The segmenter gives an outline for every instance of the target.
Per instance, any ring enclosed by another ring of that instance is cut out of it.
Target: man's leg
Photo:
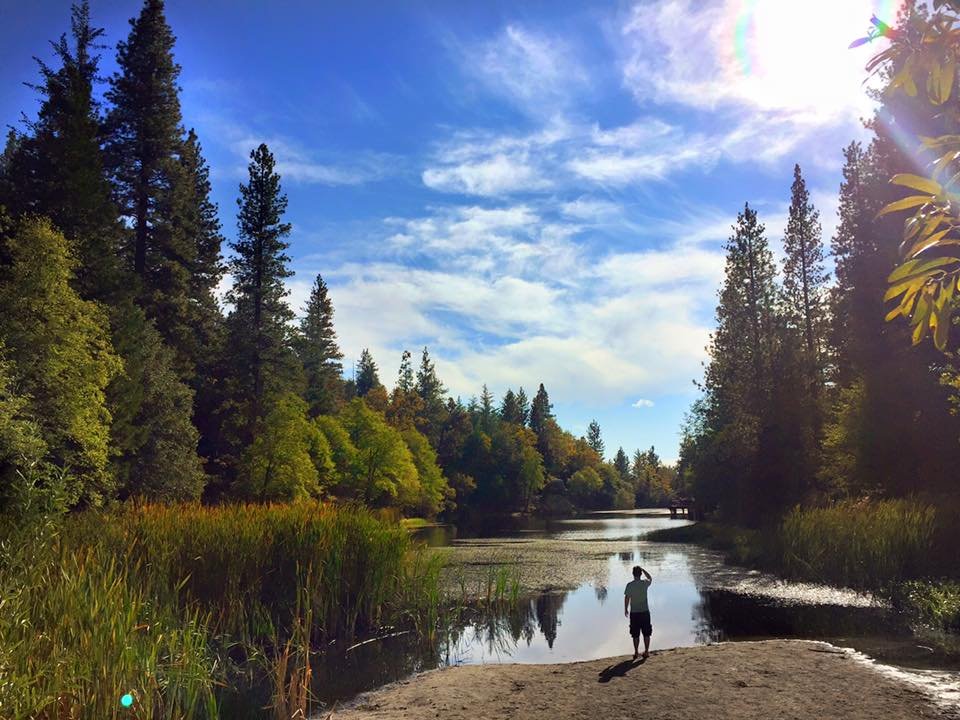
[[[639,636],[637,635],[632,636],[634,651],[634,659],[638,658]]]
[[[646,658],[649,656],[649,652],[650,636],[648,633],[643,635],[644,644],[644,648],[643,657]]]

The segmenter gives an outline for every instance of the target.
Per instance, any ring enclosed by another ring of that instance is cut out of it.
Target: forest
[[[593,511],[688,505],[706,522],[670,529],[658,540],[711,542],[735,562],[790,577],[869,592],[919,626],[945,634],[960,631],[957,468],[960,464],[959,257],[960,113],[956,113],[960,2],[907,3],[892,28],[874,18],[865,42],[885,43],[869,66],[877,110],[864,122],[868,138],[845,147],[837,230],[826,238],[800,163],[795,165],[782,238],[748,200],[733,220],[698,397],[685,417],[677,464],[663,462],[655,449],[608,448],[596,419],[581,438],[561,426],[539,377],[496,398],[485,384],[465,400],[448,392],[429,348],[397,349],[399,366],[386,373],[366,348],[354,362],[344,358],[335,323],[336,290],[317,274],[304,308],[290,305],[292,227],[279,163],[267,143],[249,147],[246,177],[236,190],[236,229],[223,228],[201,139],[182,116],[175,40],[162,0],[145,0],[116,48],[116,73],[102,78],[100,60],[109,40],[80,0],[31,84],[39,100],[8,133],[0,164],[0,711],[25,719],[117,717],[118,687],[141,718],[236,717],[240,705],[275,718],[306,717],[315,661],[340,672],[357,646],[406,633],[435,655],[452,627],[496,625],[521,598],[520,570],[470,556],[477,588],[460,576],[454,592],[445,560],[414,537],[414,528],[437,521],[463,527],[490,517],[543,524]],[[551,584],[515,623],[514,641],[531,635],[535,615],[552,650],[563,596]],[[620,539],[622,514],[606,516],[613,542],[656,544],[660,530]],[[602,559],[614,571],[641,560],[632,547]]]
[[[886,86],[875,92],[878,108],[866,124],[869,142],[854,142],[844,149],[843,181],[839,193],[839,222],[834,237],[824,239],[799,166],[795,167],[787,226],[782,239],[782,263],[775,262],[773,245],[759,215],[748,203],[738,215],[726,248],[726,265],[699,399],[689,411],[678,464],[681,481],[705,505],[738,522],[758,526],[798,505],[815,506],[848,498],[897,498],[956,494],[956,470],[960,455],[960,396],[956,364],[957,332],[950,334],[953,285],[956,280],[946,218],[931,209],[936,194],[903,199],[904,189],[924,179],[914,174],[930,153],[903,139],[918,135],[932,145],[937,137],[956,132],[956,121],[944,108],[950,93],[928,84],[937,98],[897,91],[907,75],[925,73],[931,59],[907,57],[919,43],[945,42],[938,35],[948,13],[941,11],[934,20],[920,7],[903,10],[893,44],[877,61]],[[904,223],[903,209],[920,207],[916,214]],[[945,162],[935,166],[938,172],[954,173]]]
[[[172,32],[160,1],[146,2],[117,51],[118,72],[101,86],[98,64],[103,33],[91,21],[88,3],[74,5],[69,32],[53,43],[55,63],[39,62],[37,118],[9,132],[0,167],[3,315],[0,324],[3,433],[0,437],[0,503],[15,516],[31,492],[66,510],[105,506],[117,501],[165,502],[288,501],[304,498],[349,500],[431,519],[441,512],[570,512],[577,508],[623,508],[664,502],[670,495],[672,473],[652,448],[606,461],[599,425],[593,423],[585,439],[560,429],[542,383],[530,399],[522,387],[496,400],[485,387],[466,403],[448,395],[426,347],[415,370],[411,353],[404,350],[393,388],[388,392],[369,350],[360,354],[353,377],[346,379],[334,324],[334,302],[322,277],[316,276],[306,308],[290,308],[284,283],[289,276],[287,201],[272,153],[265,144],[249,150],[249,179],[238,188],[236,239],[228,240],[211,199],[210,174],[197,133],[183,126]],[[215,291],[225,277],[230,285],[222,304]]]

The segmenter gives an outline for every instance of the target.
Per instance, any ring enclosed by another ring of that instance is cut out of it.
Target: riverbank
[[[955,549],[960,539],[955,519],[956,498],[939,503],[904,500],[845,502],[827,508],[794,509],[780,523],[757,531],[723,523],[701,522],[687,526],[657,530],[646,536],[651,542],[694,543],[722,552],[727,562],[772,573],[789,580],[824,583],[881,596],[915,625],[951,633],[960,633],[960,567]]]
[[[759,642],[731,643],[657,651],[644,663],[632,663],[627,657],[554,665],[495,664],[455,667],[428,672],[363,696],[332,714],[338,720],[404,720],[431,717],[459,720],[556,717],[567,720],[605,717],[658,719],[677,718],[843,718],[850,720],[940,718],[960,718],[956,709],[934,705],[932,696],[916,685],[891,677],[839,648],[820,642],[776,640]]]

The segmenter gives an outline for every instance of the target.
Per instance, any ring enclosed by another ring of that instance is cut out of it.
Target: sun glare
[[[779,0],[745,0],[735,5],[737,12],[732,19],[733,41],[727,70],[731,80],[756,103],[763,107],[811,112],[817,115],[834,115],[865,110],[870,105],[864,94],[857,91],[864,79],[864,64],[871,55],[882,47],[883,39],[854,50],[847,49],[851,41],[865,34],[872,14],[892,24],[902,0],[809,0],[799,5]]]

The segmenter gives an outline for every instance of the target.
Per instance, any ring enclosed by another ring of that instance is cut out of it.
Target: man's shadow
[[[646,661],[642,657],[635,660],[625,660],[615,665],[608,666],[599,673],[598,683],[609,683],[615,677],[623,677],[632,669],[641,665]]]

